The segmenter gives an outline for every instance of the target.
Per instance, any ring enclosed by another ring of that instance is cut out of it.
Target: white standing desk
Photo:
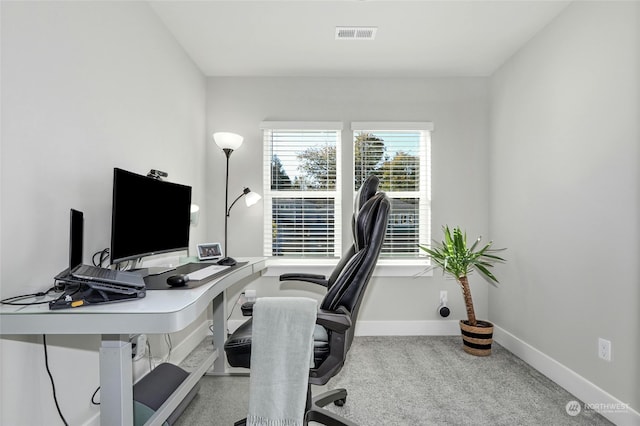
[[[133,425],[132,355],[129,334],[159,334],[176,332],[185,328],[194,321],[212,304],[213,314],[213,343],[218,352],[224,343],[226,326],[224,290],[246,278],[261,275],[266,267],[266,258],[249,258],[238,260],[248,262],[222,277],[213,279],[195,288],[160,290],[147,290],[146,297],[138,300],[49,311],[48,305],[20,306],[1,305],[0,310],[0,335],[64,334],[101,334],[100,363],[101,402],[100,417],[102,426],[121,426]],[[188,390],[181,387],[162,409],[162,413],[170,414]],[[224,355],[214,360],[213,370],[217,373],[225,373]],[[163,424],[164,416],[154,416],[147,424]],[[200,377],[193,377],[189,382],[195,384]]]

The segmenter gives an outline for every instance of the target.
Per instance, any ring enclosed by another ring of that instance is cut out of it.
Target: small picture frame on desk
[[[221,244],[216,242],[217,243],[210,243],[198,244],[198,256],[199,260],[212,260],[222,258],[223,254]]]

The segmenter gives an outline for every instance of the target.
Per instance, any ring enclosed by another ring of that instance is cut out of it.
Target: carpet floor
[[[566,406],[578,399],[495,342],[492,355],[488,357],[476,357],[466,354],[461,347],[461,338],[454,336],[356,337],[343,370],[324,387],[313,387],[314,394],[333,388],[346,388],[349,394],[344,407],[329,407],[332,411],[363,426],[400,425],[471,425],[475,426],[514,425],[530,426],[613,425],[609,421],[595,412],[582,410],[577,416],[568,415]],[[249,396],[249,378],[241,376],[204,376],[199,393],[177,422],[176,426],[229,425],[246,415]]]

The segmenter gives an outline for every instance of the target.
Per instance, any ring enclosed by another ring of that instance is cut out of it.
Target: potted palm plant
[[[454,277],[461,287],[467,313],[467,320],[461,320],[460,325],[464,344],[463,349],[468,353],[479,356],[490,356],[493,331],[493,324],[487,321],[477,320],[469,285],[468,277],[474,270],[478,272],[494,285],[499,282],[490,270],[496,262],[503,262],[504,259],[492,253],[504,249],[491,249],[492,242],[480,247],[480,237],[468,248],[466,234],[457,227],[452,231],[446,225],[443,229],[445,240],[439,243],[435,242],[432,247],[420,245],[421,249],[427,253],[433,262],[430,269],[438,268],[442,269],[443,273]]]

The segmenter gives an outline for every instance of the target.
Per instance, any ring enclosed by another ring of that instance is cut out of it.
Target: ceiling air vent
[[[336,31],[335,36],[336,40],[374,40],[377,31],[377,27],[336,27]]]

